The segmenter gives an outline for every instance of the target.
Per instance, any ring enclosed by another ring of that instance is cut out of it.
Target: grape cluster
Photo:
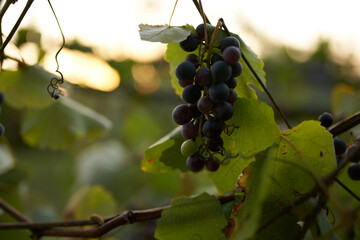
[[[348,175],[351,179],[356,180],[360,180],[360,163],[359,165],[360,157],[360,151],[357,151],[358,145],[359,141],[360,143],[360,139],[359,137],[355,143],[356,144],[351,144],[348,148],[346,142],[341,139],[337,137],[335,137],[334,139],[333,137],[336,157],[338,163],[340,162],[343,157],[350,158],[352,162],[349,166],[347,170]],[[325,127],[326,128],[330,127],[334,120],[333,116],[330,113],[326,112],[322,114],[321,114],[318,119],[320,121],[321,125]]]
[[[173,111],[172,116],[175,123],[182,125],[181,134],[186,139],[181,146],[181,152],[187,158],[186,163],[189,170],[196,172],[200,171],[205,167],[210,171],[216,171],[220,165],[220,160],[214,155],[217,153],[224,155],[226,151],[223,146],[222,131],[230,135],[235,126],[230,126],[224,123],[233,117],[233,104],[237,99],[237,94],[234,89],[237,85],[237,77],[242,73],[242,64],[239,62],[241,54],[239,41],[234,37],[230,36],[222,39],[219,46],[216,46],[211,50],[205,48],[197,55],[192,53],[187,56],[184,61],[177,65],[175,72],[179,85],[183,87],[182,98],[185,103],[177,106]],[[204,25],[200,24],[196,29],[196,34],[192,33],[187,39],[180,43],[180,47],[187,52],[195,51],[198,47],[203,45],[204,37]]]
[[[3,124],[0,123],[0,136],[2,136],[4,134],[5,130],[5,129],[3,125]],[[4,95],[2,91],[0,91],[0,105],[4,100]],[[0,108],[0,114],[1,112],[1,106]]]

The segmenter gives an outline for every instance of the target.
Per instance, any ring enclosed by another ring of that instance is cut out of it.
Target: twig
[[[337,178],[335,178],[335,182],[336,182],[353,197],[358,201],[360,201],[360,197],[358,196],[350,189]]]
[[[17,220],[21,222],[32,222],[27,217],[22,214],[17,210],[5,201],[0,197],[0,208],[1,208],[6,212]]]
[[[205,16],[205,12],[203,16],[202,15],[200,6],[197,0],[193,0],[193,2],[195,6],[199,12],[202,18],[203,17],[204,17],[206,21],[206,23],[209,23],[210,25],[210,22],[206,15]]]
[[[334,136],[336,136],[342,133],[347,131],[357,125],[360,124],[360,112],[357,112],[351,116],[339,122],[332,126],[328,129],[330,133]]]
[[[162,211],[170,207],[171,206],[164,206],[164,207],[141,210],[125,211],[113,217],[109,217],[104,219],[104,223],[98,226],[89,229],[75,228],[62,228],[60,229],[55,227],[71,227],[80,226],[95,225],[99,223],[94,219],[77,220],[73,220],[53,222],[40,222],[36,223],[32,222],[22,223],[0,223],[0,229],[28,229],[36,231],[38,236],[53,236],[94,238],[103,236],[103,235],[117,227],[128,224],[160,218]],[[234,194],[229,194],[222,196],[218,197],[221,204],[224,204],[235,200]],[[5,201],[5,206],[8,205]]]
[[[0,59],[4,58],[3,57],[4,50],[7,45],[11,40],[16,32],[21,23],[27,12],[31,6],[34,0],[28,0],[28,1],[22,12],[17,21],[13,27],[11,31],[5,40],[1,45],[0,48]]]
[[[261,86],[272,103],[276,110],[277,110],[281,117],[284,121],[288,128],[290,129],[292,128],[290,124],[279,106],[263,82],[250,63],[246,57],[243,52],[241,52],[241,56],[244,61],[252,73],[253,75]],[[223,19],[221,17],[220,21],[222,22],[222,26],[228,36],[231,36],[231,34],[229,30],[227,28],[225,23]]]

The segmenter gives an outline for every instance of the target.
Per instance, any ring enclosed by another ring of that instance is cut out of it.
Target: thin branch
[[[200,14],[202,18],[204,17],[206,21],[206,23],[209,23],[210,25],[210,22],[205,13],[203,14],[205,15],[202,15],[201,8],[199,2],[197,0],[193,0],[193,2],[195,6]]]
[[[334,136],[336,136],[342,133],[347,131],[357,125],[360,124],[360,112],[357,112],[351,116],[339,122],[332,126],[328,129],[330,133]]]
[[[94,219],[60,221],[56,222],[41,222],[33,223],[35,222],[21,223],[0,223],[0,229],[29,229],[35,231],[38,236],[53,236],[72,237],[95,238],[100,237],[112,230],[120,226],[134,223],[144,221],[160,218],[162,211],[169,208],[171,206],[164,206],[164,207],[141,210],[125,211],[113,217],[104,218],[104,223],[100,225],[98,220]],[[221,204],[224,204],[235,200],[234,194],[229,194],[218,197]],[[58,227],[67,227],[86,226],[88,225],[99,225],[89,229],[77,228],[55,228]],[[5,201],[5,206],[8,205]]]
[[[358,201],[360,201],[360,197],[358,196],[350,189],[337,178],[335,178],[335,182],[336,182],[345,190],[353,197]]]
[[[18,221],[23,222],[31,222],[31,220],[29,219],[5,201],[0,197],[0,208],[1,208],[6,212],[13,217]]]
[[[28,1],[22,12],[17,21],[13,27],[11,31],[3,43],[1,44],[0,49],[0,58],[1,60],[4,52],[4,50],[7,45],[11,40],[15,34],[22,21],[25,16],[27,12],[31,6],[34,0],[28,0]]]

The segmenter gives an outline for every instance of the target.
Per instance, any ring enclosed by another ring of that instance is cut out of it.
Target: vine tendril
[[[60,52],[61,52],[65,45],[65,37],[53,7],[50,1],[51,0],[48,0],[49,5],[52,11],[55,18],[61,34],[62,38],[62,44],[61,46],[55,55],[55,59],[57,66],[56,72],[61,76],[59,78],[55,77],[52,78],[49,85],[48,84],[47,90],[51,97],[55,99],[55,100],[59,98],[61,94],[62,96],[64,93],[58,86],[64,82],[64,78],[62,73],[59,71],[59,67],[58,56]]]

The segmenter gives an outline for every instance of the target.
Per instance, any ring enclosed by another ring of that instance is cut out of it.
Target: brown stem
[[[10,215],[18,221],[21,222],[26,222],[28,223],[32,221],[29,219],[5,201],[0,197],[0,208],[1,208]]]
[[[342,133],[347,131],[357,125],[360,124],[360,112],[357,112],[351,116],[339,122],[332,126],[328,129],[330,133],[334,136],[336,136]]]

